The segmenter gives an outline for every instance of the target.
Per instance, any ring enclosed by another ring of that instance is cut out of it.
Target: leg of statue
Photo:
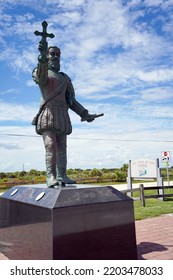
[[[52,187],[59,184],[58,183],[56,177],[56,133],[48,130],[42,133],[44,145],[45,147],[46,167],[47,183],[48,187]]]
[[[74,184],[77,182],[69,178],[68,177],[66,173],[67,169],[67,136],[64,134],[57,134],[56,136],[57,150],[56,148],[57,154],[56,158],[57,164],[57,180],[66,184]]]

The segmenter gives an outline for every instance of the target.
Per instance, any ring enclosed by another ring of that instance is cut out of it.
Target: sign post
[[[148,159],[138,159],[140,160],[135,160],[133,161],[129,160],[128,172],[128,176],[127,180],[128,184],[127,183],[128,189],[132,189],[132,178],[138,179],[138,180],[142,179],[141,180],[157,178],[157,184],[158,186],[162,185],[163,187],[163,179],[161,176],[161,174],[159,164],[159,159],[154,160]],[[132,192],[131,193],[132,195]]]
[[[162,161],[165,166],[166,166],[167,174],[167,178],[168,186],[170,186],[169,173],[168,166],[169,168],[169,163],[171,160],[171,155],[170,151],[165,151],[161,152]]]

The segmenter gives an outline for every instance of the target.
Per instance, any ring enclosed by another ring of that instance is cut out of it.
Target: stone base
[[[0,244],[3,248],[2,253],[10,259],[16,260],[29,259],[80,260],[130,260],[137,259],[135,228],[134,219],[133,200],[112,187],[74,188],[65,188],[53,189],[37,187],[33,186],[27,187],[14,187],[9,190],[0,197]]]

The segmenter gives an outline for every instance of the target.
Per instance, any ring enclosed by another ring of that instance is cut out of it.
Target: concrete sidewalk
[[[136,232],[137,247],[138,257],[139,260],[173,260],[173,214],[167,214],[159,217],[146,219],[145,220],[137,221],[135,222]],[[3,243],[0,243],[0,260],[5,260],[9,259],[5,256],[5,251],[3,255]]]

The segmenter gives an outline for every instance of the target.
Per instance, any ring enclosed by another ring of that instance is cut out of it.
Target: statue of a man
[[[37,68],[34,69],[32,75],[34,80],[39,86],[42,98],[41,106],[35,123],[36,127],[36,132],[41,135],[42,135],[45,148],[46,158],[46,165],[47,183],[48,187],[54,187],[57,185],[62,184],[62,185],[75,183],[76,182],[68,178],[66,174],[67,164],[67,135],[71,134],[72,130],[72,126],[68,112],[69,108],[79,115],[82,119],[82,121],[92,122],[98,115],[90,115],[87,109],[84,108],[75,98],[75,92],[70,78],[64,73],[60,71],[60,55],[61,53],[59,48],[55,46],[51,46],[47,49],[45,46],[44,42],[40,41],[38,48],[40,52]]]

